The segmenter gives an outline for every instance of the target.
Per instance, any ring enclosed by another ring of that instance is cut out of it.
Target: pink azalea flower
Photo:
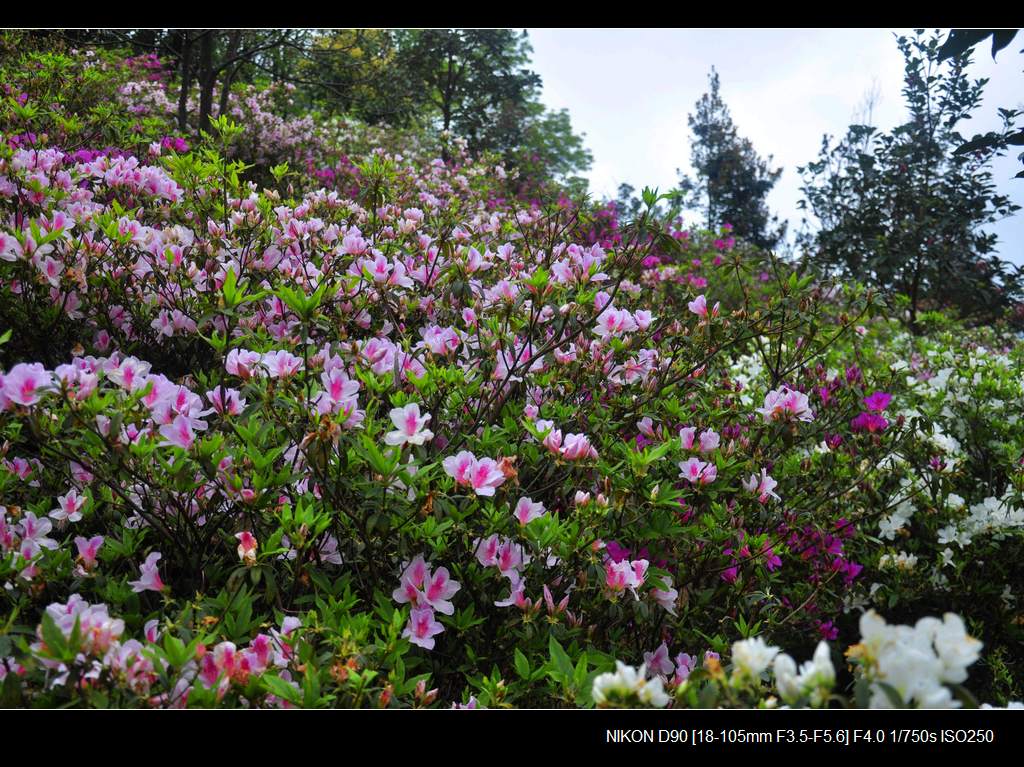
[[[653,652],[644,652],[644,664],[649,672],[662,675],[667,677],[673,674],[675,670],[675,666],[669,656],[669,652],[666,644],[663,641],[660,646]]]
[[[514,508],[513,514],[521,526],[525,526],[535,519],[539,518],[545,514],[545,508],[542,502],[533,502],[531,498],[527,497],[521,497]]]
[[[400,578],[401,585],[393,594],[396,601],[400,603],[410,602],[414,605],[418,603],[418,598],[412,591],[419,592],[423,587],[429,577],[430,567],[425,561],[422,555],[418,555],[411,562],[407,563]]]
[[[525,581],[517,571],[510,571],[507,575],[510,582],[510,595],[503,600],[494,601],[495,606],[502,607],[506,607],[515,606],[521,609],[531,606],[530,600],[525,597]]]
[[[106,371],[107,378],[113,381],[127,391],[135,391],[141,383],[145,381],[152,367],[149,363],[141,361],[133,357],[128,357],[115,366]]]
[[[63,496],[58,497],[58,508],[51,511],[49,514],[50,518],[60,521],[65,521],[76,522],[81,520],[82,516],[81,511],[88,499],[83,496],[79,496],[76,490],[73,488]]]
[[[470,475],[476,463],[476,458],[474,454],[468,451],[461,451],[457,455],[448,457],[443,460],[442,465],[446,473],[450,476],[454,478],[457,484],[462,485],[469,484],[470,480]]]
[[[518,569],[529,562],[529,557],[525,555],[522,546],[510,540],[505,540],[498,545],[495,564],[503,575],[507,575],[512,571],[518,571]]]
[[[236,539],[239,541],[237,552],[240,560],[248,566],[255,565],[258,541],[249,531],[243,531],[235,534]]]
[[[227,372],[232,375],[236,375],[244,380],[248,379],[252,376],[257,364],[261,361],[262,355],[258,352],[240,349],[232,349],[227,355],[225,367]]]
[[[3,377],[3,393],[8,400],[18,405],[29,407],[37,403],[41,394],[53,388],[53,377],[41,363],[21,363],[16,365],[7,373]]]
[[[159,592],[163,590],[165,586],[160,577],[156,563],[162,558],[162,554],[158,552],[154,552],[148,555],[145,561],[140,567],[140,578],[135,581],[129,581],[129,585],[131,585],[134,592],[139,593],[143,591],[150,590]]]
[[[179,415],[174,418],[172,423],[161,426],[159,432],[165,439],[159,446],[168,446],[179,447],[189,451],[195,441],[195,435],[190,420],[183,415]]]
[[[591,444],[588,437],[584,434],[578,434],[570,433],[565,435],[564,442],[560,450],[562,457],[568,460],[596,459],[598,455],[597,451]]]
[[[424,590],[424,599],[425,603],[442,614],[451,615],[455,612],[450,599],[462,588],[458,582],[450,579],[448,570],[444,567],[440,567],[433,575],[428,577]]]
[[[777,420],[795,419],[807,422],[814,420],[814,415],[810,409],[807,395],[784,386],[777,390],[768,392],[765,398],[764,406],[754,411],[762,414],[766,422]]]
[[[716,303],[710,313],[708,309],[705,295],[701,294],[695,299],[688,303],[688,308],[691,312],[705,320],[719,316],[720,302]]]
[[[635,321],[639,329],[643,331],[646,331],[655,318],[649,310],[637,310],[633,315]]]
[[[302,358],[295,356],[284,350],[277,350],[263,354],[260,363],[268,371],[268,375],[272,378],[287,378],[302,370],[304,364]]]
[[[625,559],[615,562],[610,558],[605,562],[606,580],[605,585],[613,595],[619,594],[627,588],[631,590],[635,598],[639,598],[635,590],[643,585],[649,564],[645,559],[630,561]]]
[[[85,570],[91,570],[96,564],[98,552],[104,541],[104,536],[97,535],[89,539],[77,535],[74,540],[79,556],[82,560],[82,564]]]
[[[389,445],[421,445],[433,438],[433,432],[424,428],[431,419],[431,414],[420,415],[419,404],[411,403],[402,408],[395,408],[390,411],[390,417],[397,430],[389,432],[385,437],[384,442]]]
[[[75,461],[70,461],[70,469],[73,480],[81,487],[90,483],[93,481],[94,477],[90,472]]]
[[[618,337],[630,332],[637,330],[639,326],[630,312],[624,309],[620,310],[610,305],[601,313],[593,332],[602,339],[606,339],[610,337]]]
[[[435,620],[434,611],[429,607],[412,607],[409,621],[401,637],[410,639],[412,643],[429,650],[433,649],[435,645],[434,636],[444,631],[443,626]]]
[[[676,656],[675,661],[675,675],[673,679],[673,683],[678,685],[687,679],[695,667],[697,658],[684,652]]]
[[[498,560],[498,551],[500,543],[500,539],[497,534],[493,534],[485,539],[478,539],[474,542],[475,548],[474,553],[481,565],[487,567],[496,565]]]
[[[535,422],[534,427],[538,432],[545,435],[542,440],[542,444],[550,451],[556,453],[560,453],[562,444],[562,432],[554,427],[554,422],[547,420],[539,420]]]
[[[746,480],[742,480],[742,484],[745,490],[749,492],[755,492],[758,494],[760,503],[766,503],[769,497],[773,498],[777,500],[781,500],[779,496],[773,492],[778,483],[768,474],[766,469],[762,468],[760,480],[757,475],[752,475]]]
[[[672,579],[664,576],[663,579],[656,585],[652,591],[654,597],[658,604],[666,610],[670,614],[676,616],[676,604],[679,594],[672,584]]]
[[[206,396],[218,414],[235,416],[240,415],[246,404],[246,400],[240,396],[240,391],[231,388],[218,387],[214,389],[206,392]]]
[[[479,496],[493,496],[497,487],[504,483],[505,477],[497,462],[490,458],[484,458],[476,461],[469,472],[468,483]]]
[[[54,550],[58,547],[57,542],[46,535],[52,530],[52,524],[48,518],[37,518],[33,512],[25,512],[20,523],[21,535],[21,545],[20,554],[27,560],[32,559],[39,554],[42,548]]]
[[[639,420],[636,425],[639,432],[646,437],[652,440],[656,438],[656,434],[654,430],[652,419],[648,416],[646,416]]]
[[[681,471],[679,477],[685,479],[693,484],[710,484],[717,476],[717,468],[715,464],[701,461],[694,456],[687,460],[678,464]]]
[[[692,449],[695,441],[696,427],[685,427],[680,430],[679,435],[683,449],[688,450]]]
[[[703,432],[699,436],[700,452],[704,453],[712,451],[719,447],[720,441],[720,436],[714,430],[708,430]]]

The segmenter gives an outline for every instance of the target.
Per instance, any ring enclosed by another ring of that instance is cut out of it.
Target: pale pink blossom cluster
[[[460,584],[450,578],[449,571],[443,566],[432,572],[432,566],[420,555],[403,566],[399,587],[395,589],[392,596],[400,604],[411,604],[410,618],[402,636],[424,649],[431,650],[435,645],[434,637],[444,631],[444,627],[436,620],[435,610],[445,615],[453,615],[454,607],[450,600],[461,588]]]
[[[303,359],[283,350],[278,350],[262,353],[241,349],[232,349],[227,355],[225,367],[229,374],[238,376],[244,380],[264,374],[271,378],[278,379],[283,379],[292,377],[304,368]]]
[[[711,428],[700,433],[696,438],[696,443],[700,452],[705,453],[711,452],[720,446],[720,435]],[[696,427],[685,427],[680,429],[679,436],[683,450],[690,450],[694,448],[695,443]]]
[[[759,502],[763,504],[766,503],[769,497],[779,500],[782,500],[774,491],[778,484],[767,472],[766,468],[762,468],[760,472],[760,477],[757,475],[751,475],[748,479],[742,480],[742,485],[746,491],[757,494]]]
[[[809,406],[809,401],[806,394],[784,386],[779,389],[768,392],[762,408],[758,408],[755,412],[762,414],[766,422],[781,420],[797,420],[807,422],[814,421],[814,415]]]
[[[679,463],[680,472],[679,477],[695,485],[702,485],[709,484],[717,478],[717,465],[711,462],[705,462],[695,457],[691,457],[685,461]]]
[[[445,458],[442,463],[444,469],[447,474],[455,479],[457,485],[469,487],[478,495],[485,496],[494,496],[496,488],[503,484],[506,478],[497,461],[490,458],[477,459],[473,453],[468,451],[462,451],[455,455]]]
[[[605,586],[610,596],[615,597],[622,594],[628,588],[638,600],[639,596],[636,590],[644,585],[647,571],[649,567],[649,561],[645,559],[630,560],[624,559],[616,562],[609,556],[605,562]]]
[[[554,427],[554,422],[547,420],[537,420],[533,427],[544,436],[541,443],[551,452],[567,460],[576,461],[598,458],[598,454],[586,434],[569,433],[563,436],[562,431]]]

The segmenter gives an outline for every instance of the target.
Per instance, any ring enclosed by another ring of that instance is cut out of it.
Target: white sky
[[[721,92],[741,136],[749,138],[760,155],[774,155],[774,167],[784,166],[783,173],[769,197],[769,206],[795,230],[804,214],[796,206],[801,197],[798,167],[817,158],[823,135],[842,136],[873,85],[880,95],[871,121],[883,131],[903,122],[903,61],[893,34],[911,30],[856,29],[674,29],[528,29],[533,50],[532,68],[543,77],[543,101],[551,108],[568,108],[575,132],[582,132],[595,160],[588,175],[594,195],[613,198],[621,182],[670,190],[677,182],[677,167],[690,172],[688,115],[708,86],[707,76],[713,64],[720,74]],[[993,61],[988,47],[976,47],[971,77],[989,77],[982,108],[959,128],[966,137],[1000,127],[996,108],[1024,108],[1024,36],[1023,32]],[[999,237],[998,252],[1003,258],[1024,264],[1024,210],[991,228]],[[1024,179],[1011,179],[1021,166],[1016,158],[1019,148],[994,163],[994,177],[999,190],[1024,207]]]

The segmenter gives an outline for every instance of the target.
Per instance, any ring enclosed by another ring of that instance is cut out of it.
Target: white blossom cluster
[[[954,697],[951,685],[962,685],[968,678],[968,667],[979,659],[982,643],[967,633],[963,620],[955,613],[946,613],[943,618],[925,617],[912,626],[889,624],[872,609],[860,618],[861,641],[847,651],[847,656],[860,665],[859,675],[868,683],[870,708],[912,707],[917,708],[958,708],[963,704]],[[732,669],[728,684],[735,690],[753,692],[757,697],[748,700],[751,705],[777,707],[778,699],[764,696],[762,684],[769,669],[773,672],[775,688],[786,707],[794,705],[827,706],[833,695],[836,673],[828,643],[820,641],[811,659],[798,666],[794,659],[759,636],[735,642],[732,646]],[[636,668],[616,660],[616,671],[596,676],[593,686],[593,700],[598,707],[665,707],[673,700],[664,689],[664,678],[658,673],[648,679],[646,664]],[[1008,708],[1021,708],[1021,702],[1010,702]]]
[[[891,694],[898,698],[901,705],[922,708],[960,708],[961,702],[955,699],[947,684],[961,684],[968,678],[967,667],[979,659],[982,643],[967,634],[962,619],[954,613],[946,613],[942,620],[932,617],[921,618],[914,626],[890,625],[872,609],[861,616],[860,622],[862,659],[866,664],[866,677],[871,683],[870,708],[891,708],[897,705]]]
[[[831,660],[831,654],[828,644],[824,641],[820,641],[811,660],[804,663],[798,669],[795,661],[787,654],[781,653],[775,657],[773,668],[777,690],[783,700],[790,705],[803,698],[807,698],[813,707],[823,707],[827,702],[836,679],[836,672]]]
[[[646,665],[642,665],[638,668],[626,665],[620,661],[616,661],[616,671],[600,674],[594,680],[592,694],[593,700],[598,707],[608,707],[613,706],[628,707],[636,705],[663,708],[671,701],[664,689],[662,677],[656,675],[651,679],[647,679]]]
[[[1008,489],[1002,498],[988,497],[981,502],[970,506],[968,516],[954,523],[938,530],[938,542],[943,545],[955,544],[962,548],[970,545],[974,537],[985,534],[992,534],[997,540],[1005,535],[1008,530],[1024,527],[1024,509],[1011,506],[1011,497],[1012,489]],[[959,507],[947,501],[947,505],[957,508],[963,507],[964,502],[962,498],[951,493],[950,499],[959,502]]]

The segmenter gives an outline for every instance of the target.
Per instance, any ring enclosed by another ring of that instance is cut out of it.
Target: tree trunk
[[[200,101],[199,128],[203,131],[209,131],[215,81],[215,74],[213,66],[214,30],[205,30],[200,38],[199,67],[198,77],[200,88]]]
[[[190,33],[185,29],[181,34],[180,58],[179,62],[181,78],[181,85],[178,102],[178,129],[184,133],[187,129],[187,119],[188,115],[187,100],[192,78],[191,60],[192,46],[193,41]]]
[[[232,82],[238,71],[241,63],[228,67],[224,73],[219,102],[219,115],[223,116],[227,109],[228,101]],[[233,30],[230,35],[227,55],[224,61],[229,61],[237,55],[241,39],[241,30]]]

